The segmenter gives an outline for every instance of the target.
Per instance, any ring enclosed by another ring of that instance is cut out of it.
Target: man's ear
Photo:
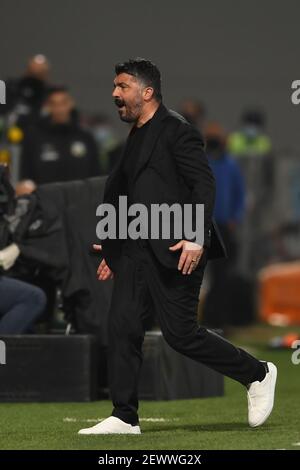
[[[151,87],[145,87],[143,91],[143,96],[144,100],[148,102],[149,101],[153,98],[154,93],[154,89]]]

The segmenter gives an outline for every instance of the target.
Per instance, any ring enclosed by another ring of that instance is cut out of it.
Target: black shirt
[[[133,178],[135,171],[138,159],[140,158],[141,148],[151,120],[148,120],[143,126],[139,127],[133,127],[127,139],[122,169],[127,186],[127,191],[130,203],[131,198],[131,194]]]
[[[137,163],[140,156],[143,143],[145,137],[151,120],[148,120],[143,126],[139,127],[134,126],[131,131],[127,139],[122,167],[122,171],[126,188],[126,191],[128,199],[128,205],[132,204],[136,202],[133,193],[133,177],[135,173]],[[137,256],[140,251],[139,247],[144,248],[146,241],[141,239],[133,240],[127,239],[122,249],[130,256]],[[134,219],[134,216],[128,216],[128,222]]]

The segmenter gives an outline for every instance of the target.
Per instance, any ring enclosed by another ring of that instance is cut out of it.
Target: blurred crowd
[[[37,55],[29,59],[26,69],[21,77],[6,80],[6,105],[0,106],[0,132],[1,137],[0,162],[12,164],[15,183],[26,180],[27,185],[16,187],[17,192],[32,189],[33,185],[58,181],[70,181],[77,179],[109,174],[117,159],[123,144],[113,126],[110,116],[99,111],[92,113],[83,112],[75,101],[69,88],[64,84],[53,84],[51,80],[51,65],[44,55]],[[190,122],[202,131],[208,143],[208,154],[214,152],[213,145],[222,147],[227,156],[237,157],[253,155],[262,157],[271,152],[271,141],[265,133],[265,116],[260,110],[252,109],[243,113],[239,128],[227,136],[219,123],[208,121],[208,113],[205,104],[195,99],[184,99],[177,110]],[[21,152],[17,167],[13,157],[10,153],[9,144],[18,144]],[[32,180],[31,187],[28,180]]]
[[[43,55],[37,55],[30,58],[23,74],[19,77],[6,79],[6,105],[0,105],[0,164],[9,171],[9,179],[14,192],[13,198],[25,198],[34,193],[42,184],[69,182],[108,175],[119,158],[124,144],[108,115],[99,111],[92,113],[83,112],[66,84],[54,84],[51,78],[52,72],[49,60]],[[261,224],[259,207],[270,195],[272,184],[272,143],[266,129],[266,116],[259,107],[241,109],[241,116],[236,128],[228,132],[216,116],[211,116],[206,105],[199,98],[184,98],[176,110],[201,131],[205,141],[207,155],[216,180],[216,199],[214,215],[227,247],[229,258],[211,263],[207,278],[205,297],[201,305],[201,321],[210,326],[218,328],[228,324],[241,324],[253,321],[253,285],[245,273],[249,267],[253,252],[249,240],[249,224]],[[0,334],[11,334],[31,332],[35,322],[45,311],[51,289],[44,285],[40,287],[16,278],[11,273],[20,255],[18,244],[11,242],[4,229],[0,233],[0,265],[2,272],[0,283]],[[7,220],[7,201],[0,201],[0,218]],[[4,172],[0,195],[4,195]],[[51,292],[53,310],[53,298],[58,294]],[[259,179],[259,187],[255,188],[255,184]],[[9,217],[17,217],[12,212]]]

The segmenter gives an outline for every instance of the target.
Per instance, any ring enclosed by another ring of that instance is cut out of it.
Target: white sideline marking
[[[94,418],[88,419],[80,419],[69,417],[65,417],[64,419],[63,417],[63,422],[92,422],[90,423],[102,421],[106,418],[102,418],[92,419]],[[140,421],[149,422],[169,422],[176,421],[179,419],[177,418],[168,419],[162,418],[141,418]]]
[[[298,442],[296,443],[291,444],[294,446],[300,446],[300,442]]]

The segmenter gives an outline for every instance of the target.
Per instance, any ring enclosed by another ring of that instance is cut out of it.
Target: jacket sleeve
[[[213,174],[208,162],[204,149],[204,141],[199,131],[188,123],[181,122],[176,132],[175,141],[173,145],[173,153],[177,166],[178,172],[191,192],[191,196],[192,204],[204,204],[204,246],[210,247],[211,225],[215,199],[215,182]],[[195,207],[193,207],[193,216],[195,213]]]

